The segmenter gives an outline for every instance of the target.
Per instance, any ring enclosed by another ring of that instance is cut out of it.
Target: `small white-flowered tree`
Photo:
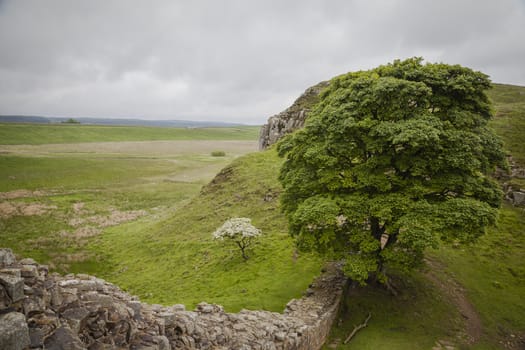
[[[261,235],[261,231],[251,224],[251,219],[247,218],[232,218],[228,220],[212,234],[214,239],[219,240],[228,239],[235,243],[241,250],[242,256],[245,261],[249,258],[246,253],[246,249]]]

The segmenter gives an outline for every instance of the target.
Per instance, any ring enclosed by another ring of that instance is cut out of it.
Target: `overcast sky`
[[[461,64],[486,73],[496,82],[525,85],[525,0],[343,0],[339,1],[241,0],[236,1],[162,0],[0,0],[0,114],[160,119],[216,120],[259,124],[286,108],[309,86],[345,72],[371,68],[398,58],[422,56],[428,61]]]

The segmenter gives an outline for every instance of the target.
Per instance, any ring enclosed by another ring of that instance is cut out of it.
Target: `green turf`
[[[91,188],[102,188],[140,183],[142,178],[150,177],[177,171],[182,167],[160,159],[117,158],[109,159],[98,156],[86,157],[44,158],[12,156],[0,156],[0,178],[4,179],[0,184],[0,192],[4,192],[19,189],[33,190],[38,189],[57,190],[71,190]]]
[[[256,126],[250,126],[215,128],[171,128],[128,126],[116,126],[61,124],[24,124],[0,123],[0,145],[6,145],[29,144],[33,145],[63,143],[98,142],[141,141],[170,140],[253,140],[257,139],[260,127]]]

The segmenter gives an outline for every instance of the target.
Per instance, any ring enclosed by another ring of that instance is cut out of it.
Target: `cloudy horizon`
[[[305,0],[299,1],[176,1],[164,0],[144,1],[0,0],[0,114],[121,118],[202,120],[261,124],[290,105],[307,87],[345,72],[372,68],[399,59],[421,56],[427,61],[460,64],[488,74],[494,82],[525,86],[525,0],[480,1],[470,0],[452,1],[409,0],[375,1],[356,0],[318,1]]]

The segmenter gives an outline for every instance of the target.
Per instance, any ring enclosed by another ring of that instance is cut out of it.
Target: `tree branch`
[[[355,326],[353,330],[350,334],[345,340],[343,344],[347,344],[356,333],[363,328],[364,328],[368,325],[368,321],[369,321],[371,317],[371,313],[369,313],[367,317],[363,323],[357,326]]]

